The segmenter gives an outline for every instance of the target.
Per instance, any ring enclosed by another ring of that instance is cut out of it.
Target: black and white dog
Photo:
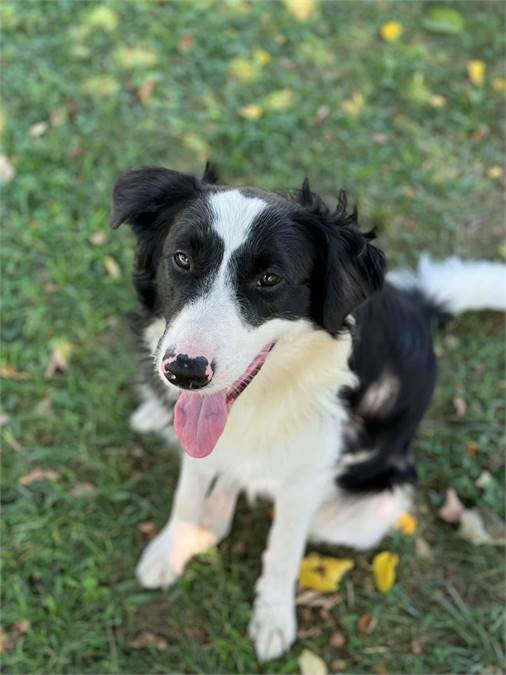
[[[136,431],[158,431],[183,448],[181,473],[169,522],[143,553],[136,572],[146,588],[166,587],[175,582],[192,556],[221,541],[229,532],[239,491],[266,495],[274,500],[275,510],[249,630],[261,661],[279,656],[295,639],[294,584],[308,539],[360,548],[373,547],[408,507],[415,473],[409,445],[431,398],[436,378],[436,362],[432,346],[431,321],[467,309],[506,308],[504,264],[464,262],[454,258],[439,264],[423,258],[417,274],[393,273],[384,285],[385,261],[382,252],[371,244],[372,235],[359,232],[355,212],[348,212],[344,192],[332,212],[306,183],[295,196],[286,197],[252,188],[234,188],[219,184],[214,171],[208,165],[202,179],[161,168],[144,168],[124,174],[114,187],[112,227],[128,221],[138,240],[134,281],[142,307],[138,324],[143,373],[143,403],[131,418]]]

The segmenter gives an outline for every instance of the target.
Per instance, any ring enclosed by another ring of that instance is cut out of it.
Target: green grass
[[[451,2],[466,22],[461,34],[430,33],[422,25],[432,2],[322,2],[306,21],[297,22],[281,2],[71,2],[5,2],[1,6],[3,34],[4,148],[17,173],[6,189],[3,214],[3,360],[28,376],[23,380],[4,380],[3,411],[9,417],[3,428],[3,628],[12,636],[15,621],[30,620],[30,628],[3,656],[4,673],[297,672],[297,657],[305,646],[320,654],[331,668],[352,672],[475,673],[503,672],[503,552],[463,542],[436,514],[447,486],[454,486],[467,504],[484,505],[504,518],[503,482],[504,375],[503,320],[495,315],[464,316],[438,336],[442,372],[435,400],[414,445],[421,477],[417,505],[419,532],[433,548],[432,562],[416,555],[414,539],[395,534],[382,544],[400,555],[398,582],[387,596],[374,591],[370,567],[372,553],[331,552],[351,555],[357,565],[344,584],[342,602],[323,620],[316,610],[299,612],[302,626],[319,626],[321,633],[298,642],[284,658],[259,666],[245,632],[269,520],[267,508],[241,505],[232,534],[219,550],[192,563],[181,583],[167,593],[145,593],[136,582],[132,571],[144,543],[137,524],[152,519],[160,527],[168,514],[177,472],[176,457],[154,438],[133,435],[126,421],[135,404],[133,350],[125,316],[135,305],[129,281],[133,240],[127,231],[109,232],[107,225],[111,186],[120,172],[135,165],[159,163],[182,170],[200,170],[206,157],[214,158],[227,180],[281,190],[298,186],[306,173],[326,197],[345,186],[358,201],[364,225],[375,225],[393,266],[413,262],[424,247],[436,255],[499,256],[503,229],[502,179],[489,171],[503,162],[503,95],[492,82],[504,76],[504,8],[501,2]],[[44,375],[54,342],[68,340],[74,347],[67,372],[45,380]],[[166,638],[166,649],[133,649],[132,640],[143,629]],[[37,466],[58,471],[60,479],[21,486],[17,480]],[[378,38],[378,28],[390,18],[403,23],[401,40],[388,44]],[[465,63],[476,58],[487,64],[483,87],[469,83]],[[372,635],[360,635],[355,623],[366,612],[379,620]],[[263,115],[256,121],[245,120],[238,111],[250,104],[263,105]],[[83,481],[95,485],[97,494],[75,498],[68,491]],[[254,77],[246,83],[229,74],[245,60]],[[118,262],[122,277],[113,279],[105,270],[106,255]],[[328,646],[329,636],[339,629],[347,641],[340,650]],[[457,394],[467,401],[467,414],[458,419],[452,401]],[[34,139],[29,129],[40,121],[50,121],[46,132]],[[485,469],[494,477],[484,490],[474,483]],[[139,100],[138,89],[148,80],[155,82],[151,94]],[[283,91],[281,108],[273,111],[272,93]],[[94,246],[89,237],[103,230],[106,242]],[[444,107],[432,107],[433,94],[445,97]],[[473,457],[465,451],[470,440],[480,447]],[[421,643],[420,655],[411,650],[413,640]]]

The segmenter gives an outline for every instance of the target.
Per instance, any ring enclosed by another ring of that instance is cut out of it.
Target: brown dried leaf
[[[377,625],[377,619],[369,614],[365,614],[360,616],[357,622],[357,630],[360,634],[367,635],[371,634],[375,629]]]
[[[137,95],[139,100],[142,104],[146,104],[151,98],[154,90],[155,84],[155,79],[147,79],[137,90]]]
[[[308,639],[317,637],[321,636],[322,628],[318,626],[312,626],[310,627],[302,627],[298,629],[297,634],[298,639]]]
[[[49,126],[47,121],[40,121],[30,127],[29,131],[31,138],[38,138],[45,134]]]
[[[422,654],[423,650],[423,646],[422,645],[419,641],[415,640],[413,641],[412,641],[410,646],[411,650],[411,651],[414,655],[418,655]]]
[[[466,509],[462,515],[457,535],[463,539],[475,545],[491,545],[504,546],[506,542],[505,531],[504,526],[502,529],[502,536],[492,536],[487,530],[482,516],[478,509]]]
[[[322,608],[328,610],[332,609],[333,607],[342,602],[342,597],[339,593],[330,594],[323,594],[315,590],[309,589],[302,589],[297,593],[296,600],[296,604],[302,606],[314,608]]]
[[[467,442],[466,447],[466,453],[471,457],[475,457],[477,454],[479,450],[479,446],[477,442],[473,440],[471,440]]]
[[[164,650],[167,648],[168,644],[166,639],[149,631],[144,631],[139,633],[138,633],[134,640],[129,643],[129,646],[134,649],[155,648],[153,649]]]
[[[331,636],[329,640],[329,646],[334,648],[337,649],[344,647],[346,640],[345,636],[340,632],[336,632],[331,635]]]
[[[3,654],[8,649],[9,645],[9,641],[8,636],[4,629],[0,626],[0,654]]]
[[[100,246],[106,243],[107,239],[106,231],[102,230],[97,230],[90,236],[89,240],[92,245],[96,246]]]
[[[432,549],[427,541],[422,537],[420,536],[415,539],[415,548],[417,556],[423,559],[432,560],[433,558],[433,554]]]
[[[81,482],[83,483],[78,483],[68,491],[68,495],[72,497],[77,498],[88,496],[93,496],[98,493],[98,489],[92,483],[88,482]]]
[[[31,471],[23,476],[18,480],[18,483],[23,486],[28,486],[33,483],[42,481],[46,480],[55,481],[60,478],[60,474],[54,470],[46,469],[40,467],[36,467]]]
[[[156,525],[154,521],[145,521],[138,524],[137,528],[140,533],[148,540],[152,540],[157,533],[157,529]]]
[[[4,379],[11,379],[20,381],[30,379],[30,376],[26,373],[19,371],[15,365],[9,364],[5,364],[0,367],[0,377]]]
[[[194,37],[192,35],[188,34],[189,35],[184,35],[180,40],[178,46],[179,50],[184,51],[189,50],[192,46],[194,41]]]
[[[36,404],[34,411],[38,416],[46,418],[50,418],[54,417],[53,402],[51,396],[47,395]]]
[[[314,121],[315,125],[318,126],[322,124],[328,116],[330,112],[330,107],[327,105],[323,105],[318,108]]]
[[[464,512],[465,508],[458,496],[456,490],[452,488],[448,488],[446,493],[445,502],[438,512],[439,517],[446,522],[451,523],[459,523]]]
[[[15,174],[15,169],[10,159],[6,155],[0,154],[0,184],[5,184],[9,182],[14,178]]]
[[[466,402],[462,397],[457,395],[453,399],[453,403],[455,410],[456,416],[459,418],[465,418],[467,411],[467,406]]]

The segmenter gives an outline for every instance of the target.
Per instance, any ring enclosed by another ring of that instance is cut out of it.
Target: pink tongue
[[[197,458],[204,458],[212,452],[223,432],[227,419],[228,411],[225,391],[210,395],[203,395],[185,392],[180,395],[175,405],[174,418],[174,429],[181,442],[184,449],[191,456]]]

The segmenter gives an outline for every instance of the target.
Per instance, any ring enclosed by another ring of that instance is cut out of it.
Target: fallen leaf
[[[466,447],[466,452],[470,457],[474,457],[478,454],[479,446],[477,442],[473,440],[471,440],[467,442]]]
[[[194,37],[191,35],[184,35],[180,40],[178,44],[178,47],[180,51],[186,51],[192,47],[194,41]]]
[[[298,662],[301,674],[302,675],[327,675],[328,671],[325,663],[322,658],[311,651],[305,648],[299,657]]]
[[[54,417],[53,402],[51,396],[47,395],[36,404],[34,411],[38,416],[45,418],[50,418]]]
[[[231,78],[243,83],[251,82],[256,79],[259,73],[260,69],[258,65],[245,58],[239,57],[232,60],[230,63],[229,69]]]
[[[145,521],[138,524],[137,528],[140,533],[148,540],[152,540],[157,533],[157,529],[156,525],[154,521]]]
[[[104,265],[108,275],[113,279],[119,279],[122,275],[121,270],[118,264],[115,259],[111,256],[106,256],[104,259]]]
[[[331,636],[329,640],[329,646],[338,649],[342,648],[345,645],[346,641],[345,636],[340,632],[334,632]]]
[[[19,371],[15,365],[9,364],[4,364],[0,366],[0,377],[4,379],[11,379],[20,381],[30,379],[30,376],[26,373]]]
[[[377,625],[377,619],[369,614],[365,614],[360,616],[357,622],[357,631],[361,634],[365,634],[369,635],[373,632]]]
[[[503,175],[504,171],[502,166],[498,165],[494,165],[488,169],[487,174],[489,178],[495,179],[499,179],[503,177]]]
[[[109,96],[114,96],[119,92],[120,86],[119,82],[111,76],[105,75],[96,75],[88,78],[83,81],[82,86],[83,91],[88,94],[99,98],[103,98]]]
[[[317,3],[316,0],[284,0],[284,4],[288,12],[299,21],[306,21],[315,11]]]
[[[0,412],[0,427],[1,427],[7,424],[10,420],[10,415],[6,414],[8,413]]]
[[[469,60],[466,65],[468,76],[470,81],[473,85],[481,87],[483,85],[485,76],[486,66],[484,62],[480,60]]]
[[[426,540],[418,535],[415,540],[415,549],[416,553],[420,558],[429,560],[433,560],[433,554],[432,549]]]
[[[258,120],[263,114],[263,110],[262,106],[254,104],[250,104],[242,107],[239,111],[239,115],[245,119],[252,121]]]
[[[357,92],[353,92],[351,99],[344,101],[341,105],[342,107],[350,116],[355,117],[359,115],[364,107],[365,103],[364,97],[361,93]]]
[[[452,488],[448,488],[446,492],[445,501],[443,505],[438,512],[439,517],[446,522],[451,523],[459,523],[464,512],[465,508],[458,496],[456,490]]]
[[[90,236],[89,240],[92,245],[97,246],[103,245],[107,240],[107,236],[104,230],[97,230]]]
[[[3,654],[8,649],[9,645],[9,641],[8,636],[4,629],[0,626],[0,654]]]
[[[318,126],[322,124],[328,116],[330,112],[330,107],[327,105],[323,105],[318,108],[318,109],[316,114],[314,120],[315,125]]]
[[[93,496],[98,493],[98,489],[92,483],[88,482],[81,482],[83,483],[78,483],[68,491],[68,495],[75,498],[79,498],[89,496]]]
[[[427,16],[423,21],[423,26],[428,30],[432,32],[448,34],[458,34],[462,32],[464,28],[464,21],[461,14],[456,9],[445,7],[438,7],[430,10]]]
[[[309,589],[301,589],[296,596],[296,604],[302,606],[313,608],[321,608],[328,611],[338,604],[342,602],[342,596],[336,593],[331,595],[322,593],[318,591]]]
[[[488,471],[486,470],[485,469],[475,481],[475,485],[481,489],[485,489],[493,480],[492,474]]]
[[[157,61],[157,56],[155,52],[148,48],[140,46],[134,46],[132,47],[126,47],[117,49],[114,55],[116,62],[122,67],[126,69],[130,69],[138,67],[153,66]]]
[[[393,42],[399,39],[403,31],[402,25],[398,22],[393,20],[385,23],[380,27],[380,35],[383,40],[387,42]]]
[[[400,517],[396,523],[395,528],[400,530],[403,534],[408,535],[412,535],[416,531],[417,525],[417,521],[415,517],[405,511]]]
[[[52,126],[58,127],[63,125],[65,121],[66,117],[66,108],[55,108],[50,113],[50,122]]]
[[[45,134],[47,130],[49,125],[46,121],[41,121],[31,126],[29,130],[30,136],[33,138],[38,138]]]
[[[105,5],[95,7],[85,18],[85,24],[91,28],[99,28],[107,32],[111,32],[115,30],[118,24],[118,17],[116,13]]]
[[[481,515],[477,509],[465,509],[460,521],[459,527],[456,534],[463,539],[475,545],[493,545],[504,546],[506,539],[504,536],[500,537],[493,537],[486,529]]]
[[[9,158],[5,155],[0,155],[0,184],[5,184],[11,181],[15,174],[15,170],[13,165]]]
[[[453,400],[453,404],[455,409],[456,416],[459,418],[465,418],[467,411],[467,405],[465,400],[460,396],[455,396]]]
[[[291,105],[293,101],[293,91],[286,88],[278,91],[273,92],[267,96],[264,102],[266,109],[272,111],[283,111],[288,109]]]
[[[128,645],[134,649],[153,648],[159,650],[165,650],[168,645],[167,640],[161,636],[160,636],[148,631],[143,631],[138,634]]]
[[[312,626],[307,628],[303,627],[300,627],[297,632],[297,637],[300,639],[308,639],[318,637],[322,634],[322,628],[319,626]]]
[[[65,373],[68,369],[69,360],[74,348],[72,344],[66,340],[62,339],[63,340],[58,340],[54,343],[52,352],[44,375],[45,379],[49,379],[58,373]]]
[[[265,50],[261,49],[255,50],[254,57],[254,58],[257,63],[262,66],[270,63],[272,59],[270,54]]]
[[[395,582],[396,576],[396,570],[399,560],[398,555],[389,551],[382,551],[374,556],[373,561],[373,572],[376,586],[381,593],[386,593],[391,589]]]
[[[336,659],[332,661],[331,666],[333,671],[340,672],[345,671],[347,668],[347,661],[344,659]]]
[[[299,582],[301,586],[323,592],[333,592],[338,590],[339,584],[342,578],[348,571],[354,567],[353,561],[348,559],[339,559],[328,557],[323,557],[316,553],[312,553],[301,562],[299,576]]]
[[[155,79],[147,79],[137,90],[137,95],[141,103],[146,104],[151,98],[154,90],[155,84]]]
[[[414,655],[418,655],[422,654],[423,650],[422,644],[419,641],[415,640],[413,641],[412,641],[410,646],[411,650],[411,651]]]
[[[18,484],[24,486],[28,486],[33,483],[42,481],[47,480],[52,481],[56,481],[60,478],[60,474],[54,470],[46,469],[40,467],[36,467],[31,471],[27,474],[18,479]]]
[[[13,625],[13,629],[21,635],[26,635],[28,632],[31,626],[31,622],[28,620],[17,620]]]
[[[495,91],[500,93],[504,93],[506,90],[506,79],[501,77],[497,77],[499,78],[494,78],[492,82],[492,86]]]
[[[445,106],[446,106],[446,98],[443,96],[438,94],[434,94],[430,96],[429,100],[429,104],[434,108],[441,108]]]

